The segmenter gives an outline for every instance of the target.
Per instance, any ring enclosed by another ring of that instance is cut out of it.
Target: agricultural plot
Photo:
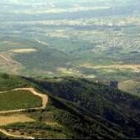
[[[19,123],[31,122],[35,121],[35,120],[23,114],[13,114],[11,115],[0,115],[0,126],[5,126],[11,124],[21,122]]]
[[[123,2],[120,0],[114,2],[109,0],[104,1],[100,0],[96,1],[92,0],[88,2],[84,0],[73,1],[73,0],[65,2],[61,0],[57,1],[53,0],[51,2],[47,0],[36,2],[37,1],[27,2],[26,6],[24,2],[16,1],[11,0],[9,9],[7,11],[5,6],[8,1],[2,2],[0,13],[1,14],[0,31],[1,29],[0,38],[0,71],[12,74],[27,76],[47,78],[45,77],[66,76],[71,76],[92,78],[110,80],[114,79],[123,82],[127,80],[132,80],[137,78],[137,74],[140,72],[139,68],[134,67],[140,64],[140,30],[139,26],[140,24],[139,7],[140,3],[136,0],[135,3],[130,0],[128,2],[125,0]],[[95,68],[83,67],[83,65],[87,63],[92,66]],[[21,8],[15,8],[18,4]],[[123,64],[123,68],[120,68],[120,64]],[[112,68],[115,64],[116,68]],[[101,66],[100,69],[96,67]],[[33,6],[29,5],[33,4]]]
[[[31,92],[27,91],[10,91],[6,92],[1,92],[0,95],[0,111],[18,110],[19,109],[27,109],[31,108],[40,107],[42,103],[42,102],[41,98],[38,97],[33,95]]]

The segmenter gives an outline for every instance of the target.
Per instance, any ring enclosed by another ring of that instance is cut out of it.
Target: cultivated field
[[[6,7],[6,3],[1,2],[2,4],[0,14],[1,14],[0,31],[1,29],[0,38],[0,71],[12,74],[27,76],[46,78],[47,77],[70,76],[83,77],[107,80],[116,80],[120,82],[124,82],[130,80],[137,82],[135,79],[137,79],[140,71],[139,67],[140,63],[140,27],[139,29],[140,21],[140,17],[139,15],[140,11],[138,7],[140,1],[135,1],[136,5],[130,1],[128,2],[119,0],[114,2],[109,0],[104,1],[100,0],[97,1],[93,0],[89,1],[81,0],[76,1],[70,0],[67,3],[61,0],[43,1],[42,0],[38,2],[27,2],[27,6],[23,2],[15,1]],[[16,7],[20,5],[22,9]],[[29,5],[33,4],[33,6]]]
[[[41,98],[38,97],[33,95],[31,92],[27,91],[22,91],[22,90],[20,91],[12,91],[4,92],[0,93],[0,111],[16,110],[21,109],[28,109],[36,107],[40,107],[42,103]]]

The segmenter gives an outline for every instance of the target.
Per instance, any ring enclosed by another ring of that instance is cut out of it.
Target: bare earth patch
[[[14,74],[18,74],[19,70],[22,69],[22,64],[21,64],[18,62],[12,59],[12,54],[5,52],[7,53],[2,52],[1,54],[0,52],[0,70],[1,72],[5,72],[9,73],[10,70],[10,73]]]
[[[26,116],[27,115],[21,114],[14,114],[9,116],[1,115],[0,116],[0,126],[3,126],[8,125],[14,123],[18,123],[21,122],[19,123],[31,122],[35,121],[35,120],[31,118]]]
[[[11,45],[25,45],[25,43],[18,42],[10,41],[3,41],[0,43]]]
[[[46,122],[47,125],[54,126],[62,127],[59,123],[55,122]]]
[[[122,64],[108,65],[99,65],[93,66],[90,64],[83,64],[85,65],[81,65],[81,67],[89,68],[98,69],[122,69],[120,70],[125,69],[131,69],[135,72],[139,72],[140,70],[140,65],[134,65],[136,64],[132,65],[134,64],[129,65],[127,64]]]
[[[11,50],[12,52],[17,53],[27,53],[36,52],[38,50],[31,48],[27,48],[29,49],[17,49]]]
[[[128,81],[123,81],[119,83],[119,89],[126,92],[131,93],[137,93],[137,91],[135,90],[139,89],[140,85],[139,87],[140,83],[140,82],[139,82],[132,80],[126,80]]]
[[[75,75],[79,74],[78,75],[82,74],[78,71],[70,68],[59,67],[58,69],[57,67],[57,71],[63,73],[64,74]]]

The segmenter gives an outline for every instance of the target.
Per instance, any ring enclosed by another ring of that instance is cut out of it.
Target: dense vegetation
[[[89,112],[69,102],[64,101],[66,100],[61,100],[53,98],[51,98],[51,105],[49,106],[49,110],[51,110],[53,112],[54,118],[55,119],[62,124],[67,127],[72,134],[74,139],[95,139],[100,139],[105,138],[112,139],[113,137],[118,138],[127,138],[123,135],[122,135],[120,131],[117,132],[107,127],[101,123],[91,117],[90,118]]]
[[[4,135],[5,134],[0,133],[0,138],[1,140],[6,139],[10,139]]]
[[[14,84],[18,78],[24,83],[29,86],[29,85],[37,88],[40,92],[47,93],[49,97],[49,103],[45,110],[36,111],[32,110],[27,111],[26,114],[36,120],[35,122],[23,123],[15,123],[1,128],[3,128],[8,131],[17,132],[17,131],[22,135],[27,135],[32,136],[38,138],[64,138],[85,139],[90,138],[95,139],[105,139],[103,138],[112,139],[121,139],[140,138],[140,120],[139,116],[140,112],[140,98],[105,85],[93,81],[88,79],[68,77],[54,78],[41,80],[29,78],[13,76],[2,74],[4,82],[8,77]],[[4,108],[9,105],[10,102],[0,106]],[[22,104],[20,103],[15,103],[19,108]],[[12,93],[14,99],[12,100],[16,102],[14,95],[14,93]],[[21,99],[23,103],[23,100],[21,95]],[[32,104],[34,102],[28,101]],[[13,102],[11,106],[15,105]],[[29,98],[24,96],[23,98]]]
[[[140,104],[140,98],[121,91],[98,83],[94,83],[93,81],[84,79],[68,78],[61,78],[61,80],[56,78],[57,79],[50,79],[42,81],[34,81],[46,90],[52,93],[52,95],[73,102],[74,104],[68,103],[71,107],[75,104],[77,106],[74,106],[74,108],[78,107],[78,109],[82,115],[86,115],[87,114],[93,119],[112,129],[112,130],[131,138],[136,138],[140,137],[140,132],[139,128],[140,124],[139,121],[140,121],[139,117],[140,109],[139,110]],[[69,126],[73,127],[72,122],[68,124],[66,123],[70,122],[66,119],[73,120],[71,115],[62,111],[62,112],[57,114],[57,118],[64,123],[65,123]],[[87,125],[85,123],[84,125],[79,127],[84,131],[84,127],[82,127]],[[98,132],[102,131],[103,128],[100,128]],[[61,107],[64,105],[59,105],[55,105]],[[93,129],[88,126],[90,131],[91,130]],[[85,120],[81,122],[85,122],[87,120]],[[94,134],[93,132],[92,130],[92,134]],[[63,118],[63,120],[60,119]],[[85,129],[88,130],[88,128]],[[64,109],[67,110],[69,109]],[[59,115],[62,114],[64,115]],[[70,117],[71,119],[68,118]]]
[[[47,125],[46,123],[40,122],[33,122],[31,123],[18,123],[9,125],[5,127],[4,128],[8,130],[8,129],[10,130],[11,129],[15,131],[20,130],[20,133],[23,135],[31,135],[38,139],[38,138],[57,139],[62,139],[71,138],[68,136],[66,136],[70,133],[66,131],[65,128],[64,128],[61,126],[53,125],[55,126]]]
[[[18,88],[25,87],[29,85],[25,80],[21,79],[21,77],[10,75],[3,73],[1,73],[0,76],[0,91],[4,91],[13,90],[14,88]]]

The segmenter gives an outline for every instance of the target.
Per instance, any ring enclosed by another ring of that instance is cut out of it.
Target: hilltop
[[[29,109],[19,112],[3,114],[0,115],[0,121],[2,118],[4,123],[4,119],[10,119],[10,122],[4,125],[0,122],[0,132],[6,131],[14,136],[28,137],[39,138],[79,138],[87,138],[106,139],[104,138],[113,139],[123,139],[140,138],[140,120],[139,116],[140,112],[140,97],[132,95],[99,83],[95,83],[93,80],[89,79],[82,78],[66,77],[39,79],[30,78],[10,75],[4,74],[0,74],[0,91],[8,91],[12,90],[16,88],[34,88],[36,91],[48,96],[48,102],[46,108],[39,110]],[[19,101],[16,97],[15,100]],[[4,133],[0,136],[3,137]],[[28,99],[27,102],[31,102]],[[9,96],[4,96],[7,98]]]

